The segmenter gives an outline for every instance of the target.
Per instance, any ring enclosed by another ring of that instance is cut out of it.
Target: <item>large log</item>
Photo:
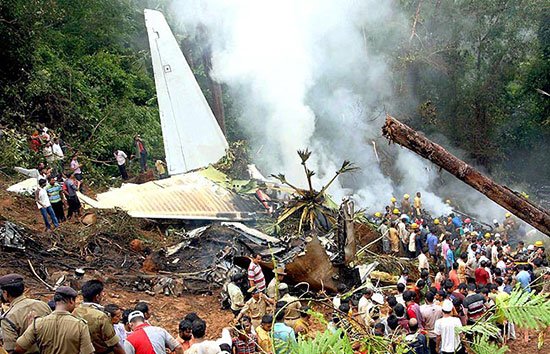
[[[421,134],[394,118],[388,115],[385,124],[382,129],[383,135],[387,139],[404,147],[429,160],[433,163],[439,166],[482,193],[492,200],[506,209],[516,216],[548,236],[550,236],[550,213],[536,205],[532,203],[527,199],[505,186],[499,185],[463,161],[454,156],[439,145],[431,141]]]

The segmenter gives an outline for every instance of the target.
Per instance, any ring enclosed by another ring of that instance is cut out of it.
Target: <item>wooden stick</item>
[[[31,259],[27,259],[27,261],[32,272],[40,282],[44,284],[48,289],[53,291],[54,289],[54,287],[50,285],[41,278],[39,277],[32,264],[30,260]]]

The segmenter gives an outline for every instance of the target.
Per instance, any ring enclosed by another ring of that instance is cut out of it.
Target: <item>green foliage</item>
[[[497,344],[489,341],[489,337],[485,335],[480,335],[475,337],[470,347],[473,352],[477,354],[504,354],[508,352],[508,346],[500,346]]]
[[[507,320],[515,324],[516,326],[525,328],[536,329],[547,327],[550,325],[550,300],[543,294],[538,294],[525,292],[517,285],[515,289],[511,294],[508,300],[496,305],[496,310],[502,312]]]
[[[339,329],[337,331],[333,332],[326,330],[324,332],[320,333],[313,338],[300,338],[298,341],[296,346],[291,348],[287,353],[306,354],[314,354],[335,353],[350,354],[354,353],[349,340],[340,338],[343,330]]]

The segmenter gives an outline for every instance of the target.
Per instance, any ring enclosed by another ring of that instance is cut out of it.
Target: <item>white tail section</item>
[[[228,145],[226,140],[173,34],[162,13],[153,10],[145,9],[144,14],[149,40],[158,102],[168,169],[170,175],[179,174],[217,162],[224,155]]]

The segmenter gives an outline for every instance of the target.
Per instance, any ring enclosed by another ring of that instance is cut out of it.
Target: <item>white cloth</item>
[[[58,144],[53,144],[52,146],[52,150],[54,155],[57,160],[63,160],[64,158],[64,154],[62,149],[60,145]]]
[[[52,148],[51,146],[45,146],[43,150],[43,155],[45,159],[48,163],[52,163],[54,161],[54,157],[53,153]]]
[[[359,302],[358,307],[358,312],[363,319],[364,322],[367,326],[371,324],[369,322],[370,320],[370,313],[373,307],[373,304],[371,300],[366,298],[362,296]]]
[[[341,296],[343,295],[336,295],[333,299],[333,305],[336,310],[338,310],[341,304]]]
[[[51,205],[46,189],[44,188],[39,187],[38,190],[38,199],[40,203],[36,202],[38,209],[46,208],[50,206],[52,206]]]
[[[439,319],[435,322],[434,331],[435,335],[441,336],[441,346],[440,350],[446,352],[455,352],[459,348],[460,344],[460,340],[459,336],[455,332],[456,328],[462,327],[462,324],[459,318],[455,317],[444,317]]]
[[[118,165],[124,165],[126,161],[127,156],[122,150],[118,150],[116,154],[115,155],[117,162]]]

